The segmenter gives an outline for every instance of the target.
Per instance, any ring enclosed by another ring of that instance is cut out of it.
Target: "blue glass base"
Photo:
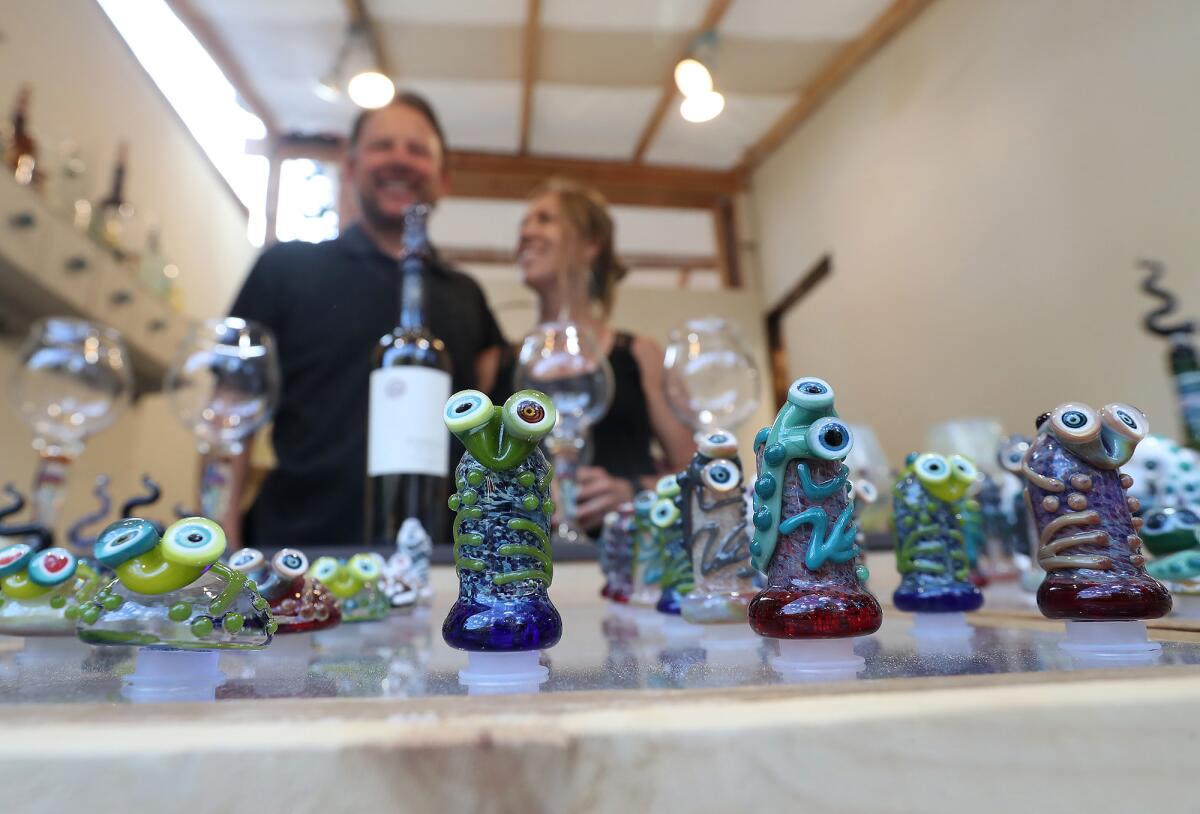
[[[898,610],[917,613],[960,612],[975,611],[983,605],[984,598],[982,592],[971,583],[942,583],[930,585],[919,585],[905,579],[893,594],[893,604]]]
[[[656,610],[661,613],[667,614],[680,615],[681,613],[683,594],[672,588],[663,590],[656,605]]]
[[[442,635],[447,644],[457,649],[472,651],[525,651],[549,648],[559,641],[562,631],[561,616],[548,598],[531,596],[508,600],[497,600],[489,605],[460,598],[451,609],[443,624]]]

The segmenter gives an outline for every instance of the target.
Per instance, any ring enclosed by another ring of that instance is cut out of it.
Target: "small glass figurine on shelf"
[[[548,532],[554,507],[549,495],[553,471],[537,444],[553,429],[557,414],[552,400],[536,390],[520,390],[498,408],[480,391],[464,390],[449,397],[444,413],[445,425],[467,448],[455,471],[456,492],[447,501],[455,516],[453,531],[455,564],[460,583],[459,596],[443,623],[442,636],[449,646],[468,652],[468,668],[458,675],[471,692],[534,691],[548,676],[548,670],[539,664],[539,651],[557,644],[563,630],[560,616],[547,594],[554,570]]]
[[[694,588],[691,560],[684,537],[681,507],[682,491],[676,475],[666,475],[659,479],[656,485],[657,500],[651,512],[650,519],[658,534],[662,560],[662,573],[660,581],[660,595],[655,607],[658,612],[670,615],[680,615],[683,596]]]
[[[746,623],[749,602],[757,592],[754,582],[755,571],[750,565],[750,537],[741,463],[737,453],[737,440],[731,432],[716,428],[699,439],[697,452],[687,470],[681,474],[683,531],[693,568],[693,589],[683,598],[681,608],[684,619],[697,624]]]
[[[308,571],[308,576],[325,587],[338,600],[341,612],[341,621],[345,623],[378,621],[386,618],[391,607],[391,602],[383,586],[383,561],[380,555],[363,552],[344,560],[329,556],[319,557]]]
[[[634,527],[634,507],[632,503],[624,503],[604,517],[603,526],[598,545],[599,564],[605,576],[605,583],[601,591],[602,596],[616,603],[627,603],[632,592]]]
[[[926,635],[970,635],[963,614],[982,607],[984,596],[972,581],[963,508],[970,490],[977,482],[977,471],[973,463],[961,455],[944,456],[934,453],[911,453],[901,474],[893,488],[893,508],[897,565],[901,581],[893,596],[893,603],[898,610],[915,613],[914,632]]]
[[[1144,620],[1165,616],[1173,607],[1169,591],[1146,572],[1139,533],[1144,521],[1131,515],[1140,505],[1126,493],[1133,479],[1119,471],[1148,432],[1145,416],[1136,408],[1123,404],[1110,404],[1097,411],[1081,403],[1066,403],[1037,419],[1038,434],[1021,465],[1039,536],[1038,560],[1047,573],[1037,593],[1038,607],[1046,617],[1067,621],[1066,651],[1091,655],[1142,654],[1158,651],[1161,646],[1146,639]]]
[[[773,425],[758,431],[754,444],[759,471],[754,486],[753,538],[750,548],[752,566],[766,574],[766,587],[750,602],[749,626],[759,635],[780,639],[780,656],[771,663],[784,674],[850,677],[863,666],[863,659],[853,653],[853,638],[876,632],[882,621],[882,610],[873,595],[864,587],[866,568],[855,564],[858,555],[849,472],[843,461],[854,443],[850,430],[834,411],[834,390],[825,380],[805,376],[793,382]]]
[[[393,608],[409,608],[415,603],[427,603],[432,600],[433,591],[429,573],[433,547],[431,538],[417,518],[411,516],[402,522],[396,536],[396,551],[387,559],[384,569],[385,588]]]
[[[270,611],[278,626],[277,635],[323,630],[339,624],[342,615],[337,600],[325,585],[307,575],[309,565],[307,557],[299,550],[288,548],[281,549],[268,561],[258,549],[244,548],[233,553],[229,559],[229,567],[244,574],[254,582],[258,591],[270,605]]]
[[[142,518],[127,518],[111,524],[97,537],[93,557],[98,564],[114,570],[117,577],[78,610],[78,637],[90,644],[153,646],[189,650],[255,649],[268,645],[277,628],[266,601],[243,574],[218,562],[226,547],[225,533],[215,522],[197,517],[176,521],[160,536],[152,523]]]

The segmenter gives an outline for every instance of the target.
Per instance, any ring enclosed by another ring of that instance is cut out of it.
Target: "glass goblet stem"
[[[203,454],[199,490],[199,502],[202,515],[217,522],[221,522],[227,517],[234,494],[234,456],[227,453],[211,453],[207,455]]]
[[[32,491],[33,496],[32,505],[34,522],[52,529],[63,501],[66,479],[72,459],[61,455],[40,455],[35,472]]]

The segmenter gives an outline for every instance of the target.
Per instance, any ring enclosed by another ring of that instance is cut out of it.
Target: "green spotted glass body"
[[[553,470],[536,443],[554,426],[554,405],[537,391],[521,391],[497,408],[479,391],[463,391],[452,396],[446,407],[446,423],[467,449],[455,470],[456,491],[448,501],[455,516],[453,530],[455,563],[460,583],[459,597],[443,625],[443,636],[449,645],[464,650],[497,651],[537,650],[555,644],[561,634],[561,619],[546,593],[554,573],[549,528],[554,506],[549,495]]]

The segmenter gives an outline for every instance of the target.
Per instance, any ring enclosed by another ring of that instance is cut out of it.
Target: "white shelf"
[[[0,311],[6,331],[23,331],[36,319],[48,316],[75,316],[108,325],[121,333],[133,359],[134,372],[142,391],[158,389],[169,361],[189,327],[189,319],[173,311],[156,293],[146,288],[129,268],[118,264],[84,235],[50,213],[37,193],[6,178],[0,178]]]

